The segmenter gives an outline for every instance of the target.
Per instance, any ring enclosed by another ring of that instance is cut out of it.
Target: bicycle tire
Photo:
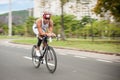
[[[35,68],[39,68],[40,64],[40,62],[37,56],[36,57],[36,52],[35,51],[36,45],[33,45],[32,50],[31,57],[32,55],[32,62]]]
[[[47,68],[48,69],[50,73],[54,73],[56,71],[57,65],[57,58],[56,53],[52,47],[48,46],[48,48],[46,48],[47,50],[46,49],[45,60]],[[50,61],[55,61],[51,63],[50,62]]]

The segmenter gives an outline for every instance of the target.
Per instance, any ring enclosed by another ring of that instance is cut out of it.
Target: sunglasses
[[[46,20],[50,20],[50,18],[45,18]]]

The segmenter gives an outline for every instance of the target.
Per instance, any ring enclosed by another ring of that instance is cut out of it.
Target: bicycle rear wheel
[[[48,47],[46,51],[45,58],[47,69],[52,73],[54,73],[57,67],[57,59],[56,54],[53,48],[49,46]]]
[[[35,44],[32,48],[32,54],[31,52],[32,57],[32,61],[34,66],[36,67],[34,68],[39,68],[40,64],[39,58],[40,57],[36,56],[36,51],[35,50],[36,46]]]

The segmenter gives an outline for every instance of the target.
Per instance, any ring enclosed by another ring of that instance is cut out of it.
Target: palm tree
[[[64,14],[63,10],[65,10],[63,8],[64,4],[68,2],[70,0],[60,0],[61,2],[61,36],[62,40],[65,40],[66,38],[64,31]]]

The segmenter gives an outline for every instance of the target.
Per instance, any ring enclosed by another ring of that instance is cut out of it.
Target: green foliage
[[[59,0],[61,1],[61,5],[63,5],[70,0]]]
[[[79,20],[74,19],[76,18],[76,17],[72,15],[65,15],[64,18],[64,23],[65,29],[64,27],[65,30],[65,34],[69,37],[73,37],[78,35],[75,33],[79,32],[80,27],[79,26]]]
[[[83,37],[86,39],[86,38],[91,37],[91,36],[93,32],[94,36],[102,38],[107,37],[112,37],[112,38],[116,37],[120,37],[120,25],[115,23],[110,23],[110,22],[106,20],[98,21],[91,18],[87,16],[84,17],[80,20],[76,20],[76,17],[72,15],[64,15],[64,27],[65,35],[68,37],[75,37],[77,38],[82,36]],[[30,36],[34,36],[34,34],[32,30],[32,28],[33,24],[36,19],[34,17],[31,17],[27,18],[27,19],[24,24],[18,25],[12,25],[12,31],[13,35],[21,35]],[[56,34],[56,35],[61,33],[61,16],[56,15],[58,16],[52,16],[52,18],[54,22],[54,29],[53,29]],[[1,23],[0,24],[0,29],[1,27],[4,31],[4,33],[2,34],[8,35],[8,25]]]
[[[28,17],[28,19],[26,19],[25,23],[21,25],[13,25],[12,28],[13,28],[12,31],[13,35],[20,35],[23,36],[21,35],[30,36],[34,36],[34,34],[32,28],[33,24],[35,20],[35,18],[33,17]]]
[[[102,15],[100,16],[104,16],[104,12],[105,13],[108,11],[112,12],[111,13],[111,15],[113,15],[115,19],[115,20],[119,22],[120,20],[120,0],[98,0],[97,3],[97,4],[93,10],[95,13],[100,14]]]
[[[54,22],[54,29],[53,29],[56,34],[60,34],[61,28],[61,23],[60,19],[61,17],[57,15],[56,16],[52,16],[52,18]]]
[[[76,20],[76,17],[72,15],[64,15],[64,27],[65,35],[68,37],[78,37],[82,36],[86,39],[88,37],[92,35],[92,33],[95,34],[93,35],[101,38],[108,37],[119,37],[120,35],[120,28],[119,28],[120,26],[115,24],[116,23],[110,23],[110,22],[105,20],[101,21],[98,21],[89,17],[85,16],[87,17],[82,17],[84,18],[80,20]],[[52,18],[54,22],[54,29],[53,29],[56,34],[60,34],[61,30],[61,20],[60,22],[61,16],[52,16]],[[26,32],[30,34],[28,35],[33,35],[33,31],[32,33],[31,28],[35,19],[32,17],[31,17],[27,19],[25,27],[26,27]],[[92,30],[93,32],[91,32]],[[86,24],[83,24],[84,23]]]
[[[120,26],[119,26],[114,23],[110,23],[109,21],[103,20],[101,21],[95,21],[91,24],[87,24],[83,29],[82,27],[82,33],[88,36],[91,35],[91,29],[93,29],[93,32],[94,36],[101,37],[99,38],[110,37],[120,37]]]
[[[75,20],[76,17],[72,15],[64,15],[64,28],[66,36],[71,37],[69,36],[74,36],[78,33],[76,32],[79,32],[79,27],[80,29],[79,24],[79,20]],[[54,23],[54,30],[56,34],[60,34],[61,29],[60,25],[61,27],[60,16],[54,16],[53,18],[52,16]]]
[[[90,23],[94,23],[92,22],[97,21],[89,16],[85,16],[80,20],[80,24],[82,28],[83,27],[87,24]]]
[[[18,26],[13,26],[13,32],[12,30],[13,35],[22,35],[20,36],[24,35],[25,31],[24,32],[25,26],[23,25],[16,25]]]
[[[120,25],[116,25],[115,23],[112,23],[108,24],[109,28],[108,27],[109,36],[112,37],[120,37]]]
[[[28,36],[33,36],[34,34],[32,28],[34,21],[35,23],[35,18],[34,17],[30,17],[26,20],[25,25],[25,35]]]
[[[3,34],[6,35],[8,34],[8,25],[0,23],[0,28],[3,29]]]

